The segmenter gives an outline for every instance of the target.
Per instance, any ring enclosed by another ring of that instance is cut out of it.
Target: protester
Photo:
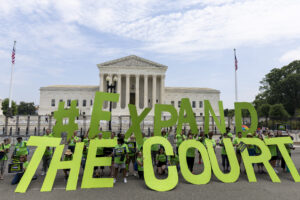
[[[224,174],[225,173],[229,172],[229,162],[228,157],[224,144],[223,140],[224,138],[228,138],[232,139],[232,138],[229,133],[230,132],[228,132],[224,134],[221,140],[220,145],[222,147],[221,149],[222,165]],[[229,129],[230,131],[230,128]]]
[[[115,170],[114,175],[114,182],[115,184],[117,180],[118,170],[121,169],[123,170],[123,173],[124,183],[127,183],[126,174],[126,165],[125,167],[126,160],[127,156],[128,158],[128,153],[129,151],[127,145],[124,144],[124,137],[123,139],[122,137],[118,139],[118,143],[114,149],[113,155],[114,157],[114,166]]]
[[[203,131],[201,131],[199,137],[198,136],[198,141],[202,143],[204,146],[205,144],[205,138],[206,140],[205,135]],[[202,156],[199,152],[199,160],[198,164],[202,164]]]
[[[63,161],[71,161],[73,158],[73,154],[71,150],[69,149],[67,149],[64,155],[64,157]],[[65,180],[67,180],[69,176],[69,173],[70,169],[63,169],[63,171],[65,175]]]
[[[127,143],[128,149],[129,150],[128,154],[128,158],[126,164],[126,169],[127,171],[126,176],[130,175],[129,174],[129,171],[130,163],[132,163],[133,167],[136,161],[136,145],[135,136],[132,134],[129,139]],[[133,174],[135,177],[136,175],[135,170]]]
[[[0,144],[0,180],[3,180],[4,178],[4,174],[6,167],[8,159],[8,154],[10,150],[11,144],[10,145],[10,140],[9,138],[5,138],[3,142],[3,143]]]
[[[189,148],[186,153],[186,158],[188,167],[191,173],[193,173],[193,170],[195,158],[195,148]],[[193,140],[193,134],[191,133],[189,133],[188,138],[188,140]]]
[[[281,167],[284,173],[285,172],[290,172],[288,167],[287,166],[285,161],[283,157],[281,159]],[[295,150],[295,146],[294,148],[293,144],[285,144],[285,146],[287,150],[290,157],[291,157],[291,150]],[[289,136],[291,139],[292,140],[294,139],[290,134]]]
[[[11,185],[14,185],[19,183],[27,168],[29,164],[29,162],[27,160],[27,155],[22,155],[17,159],[19,159],[18,162],[22,164],[22,172],[20,172],[16,173],[11,183]],[[32,180],[36,180],[37,178],[37,177],[35,174],[32,179]]]
[[[176,151],[178,155],[178,149],[180,145],[186,138],[186,136],[184,134],[185,131],[183,130],[180,132],[182,133],[176,134]]]
[[[174,155],[170,156],[168,156],[168,165],[171,166],[171,165],[176,166],[178,173],[180,171],[179,156],[178,155],[174,153]]]
[[[104,174],[104,166],[100,166],[98,167],[94,167],[94,171],[95,177],[97,177],[98,178],[103,176]],[[98,147],[96,153],[96,157],[104,157],[104,148],[102,147]],[[97,140],[101,140],[103,137],[102,133],[99,133],[97,138],[95,139]]]
[[[237,137],[235,137],[235,139],[233,141],[233,145],[235,148],[237,159],[240,166],[241,166],[241,159],[242,161],[241,157],[241,153],[239,145],[240,144],[240,140],[242,137],[242,132],[238,132]]]
[[[151,147],[151,154],[153,165],[155,164],[157,160],[156,161],[157,156],[156,156],[158,153],[160,146],[159,144],[153,144]],[[152,133],[151,135],[153,138],[154,134],[154,133]]]
[[[27,156],[29,153],[27,145],[27,141],[23,141],[23,138],[19,136],[18,138],[17,136],[17,142],[15,146],[14,151],[12,155],[12,157],[16,157],[16,159],[19,159],[20,156],[24,156],[25,154]]]
[[[213,132],[209,132],[208,134],[208,138],[205,138],[204,142],[204,146],[207,147],[207,143],[209,142],[213,144],[212,145],[215,151],[216,146],[216,142],[214,138],[213,140]]]
[[[143,156],[142,151],[139,151],[137,155],[137,159],[138,171],[139,179],[144,179],[144,175],[143,160]]]
[[[40,175],[44,176],[46,174],[50,164],[52,157],[53,151],[51,147],[46,147],[46,149],[42,159],[42,164],[43,162],[42,167],[43,165],[42,170],[42,174]],[[46,133],[45,133],[44,137],[53,137],[53,133],[52,135],[50,128],[46,129]]]
[[[76,143],[80,141],[80,138],[78,137],[77,136],[78,131],[76,131],[78,130],[74,131],[74,133],[72,137],[68,140],[68,149],[70,149],[73,154],[74,152]]]
[[[167,157],[166,155],[163,147],[160,147],[159,152],[156,156],[156,162],[158,174],[161,175],[165,174],[166,171]]]
[[[257,163],[258,171],[259,174],[263,174],[266,172],[263,170],[264,166],[263,163]],[[256,156],[259,156],[261,153],[261,149],[257,146],[255,146]],[[263,141],[263,136],[262,135],[258,135],[258,138]]]
[[[270,151],[272,157],[271,158],[270,163],[273,168],[275,172],[276,173],[278,174],[279,173],[275,167],[276,167],[276,161],[278,156],[277,155],[277,146],[275,145],[268,145],[268,147]],[[272,138],[273,136],[273,135],[271,132],[268,137],[268,138]]]

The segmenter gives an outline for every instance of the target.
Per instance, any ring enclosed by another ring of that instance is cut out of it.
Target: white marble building
[[[218,102],[220,98],[220,91],[214,89],[204,88],[172,87],[165,87],[165,80],[166,72],[168,67],[164,65],[133,55],[129,56],[99,64],[98,63],[100,81],[99,85],[95,86],[61,85],[48,86],[40,88],[40,104],[38,113],[41,115],[47,115],[58,109],[57,108],[59,101],[65,101],[67,106],[69,106],[71,100],[78,100],[78,107],[81,114],[90,115],[93,105],[94,95],[96,91],[107,91],[107,84],[116,84],[116,92],[120,94],[120,98],[118,103],[113,103],[112,116],[129,115],[128,104],[135,104],[139,112],[146,107],[152,107],[154,103],[172,104],[179,110],[181,97],[182,99],[186,97],[190,99],[193,110],[196,116],[204,115],[204,100],[209,100],[217,115],[218,115]],[[107,102],[103,108],[108,109],[109,105]],[[153,115],[154,109],[152,109],[149,115]]]

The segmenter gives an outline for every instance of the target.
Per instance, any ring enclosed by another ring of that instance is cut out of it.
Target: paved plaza
[[[0,182],[0,200],[24,199],[29,200],[45,200],[52,199],[76,200],[115,199],[154,199],[152,200],[161,199],[225,199],[245,199],[249,200],[252,199],[257,200],[262,199],[267,200],[282,199],[299,199],[299,193],[300,183],[295,183],[289,173],[283,172],[278,167],[279,172],[279,178],[281,179],[281,183],[272,183],[268,175],[266,174],[256,174],[257,178],[257,183],[249,183],[244,172],[241,174],[239,180],[235,183],[222,183],[213,176],[209,184],[203,185],[193,185],[185,181],[183,177],[179,174],[179,182],[177,186],[174,190],[166,192],[158,192],[150,190],[142,180],[138,180],[137,177],[129,176],[127,185],[122,182],[122,177],[119,177],[119,182],[116,183],[113,188],[97,189],[80,189],[81,181],[83,172],[81,170],[78,183],[78,187],[76,191],[65,191],[66,184],[62,170],[59,170],[58,174],[55,180],[52,192],[40,192],[40,189],[43,182],[44,176],[41,176],[41,164],[37,171],[38,179],[31,182],[26,194],[15,193],[14,190],[16,186],[11,186],[10,183],[13,177],[13,174],[5,174],[5,180]],[[292,158],[297,168],[300,168],[300,149],[298,146],[292,153]],[[198,159],[196,159],[195,164],[196,173],[200,173],[203,168],[203,165],[198,165]],[[217,155],[219,159],[219,164],[221,163],[220,156],[220,148],[217,148]],[[106,169],[106,174],[108,174],[108,169]]]

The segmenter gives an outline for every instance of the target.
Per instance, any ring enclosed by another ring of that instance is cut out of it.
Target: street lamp
[[[107,91],[110,93],[116,93],[116,84],[118,79],[117,76],[114,76],[112,80],[111,76],[107,76],[106,78],[107,86]],[[112,110],[112,102],[110,101],[109,108],[110,113]],[[110,118],[109,125],[109,131],[113,130],[112,129],[111,124],[111,120]]]

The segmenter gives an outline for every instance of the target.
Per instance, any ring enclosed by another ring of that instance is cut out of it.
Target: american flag
[[[234,49],[235,65],[235,69],[237,72],[238,66],[238,61],[236,55],[236,49]]]
[[[16,63],[15,62],[15,49],[16,41],[14,41],[14,44],[12,52],[12,57],[11,55],[12,59],[12,64]]]

